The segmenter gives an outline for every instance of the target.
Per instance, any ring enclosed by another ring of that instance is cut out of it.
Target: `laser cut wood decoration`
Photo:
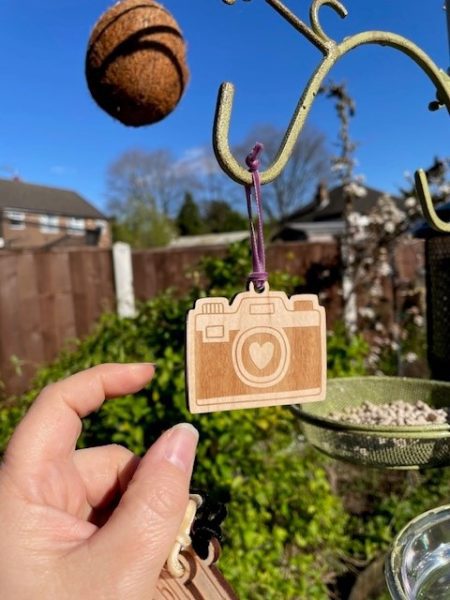
[[[179,556],[179,560],[184,568],[184,574],[180,577],[173,577],[165,567],[162,572],[158,581],[156,592],[152,600],[239,600],[233,590],[214,563],[218,560],[220,553],[220,546],[217,540],[213,539],[210,543],[208,556],[204,561],[198,557],[191,546],[183,551]]]
[[[199,299],[188,314],[187,323],[187,385],[189,408],[192,413],[197,413],[290,404],[324,399],[326,390],[326,336],[325,309],[319,305],[317,296],[308,294],[289,297],[283,292],[271,291],[267,283],[263,290],[258,293],[250,283],[250,290],[237,295],[231,303],[224,297]]]

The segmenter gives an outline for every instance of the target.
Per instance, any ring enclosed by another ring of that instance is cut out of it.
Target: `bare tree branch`
[[[282,172],[276,180],[264,187],[264,205],[266,212],[271,219],[283,221],[298,208],[309,201],[313,195],[320,181],[327,179],[330,172],[330,159],[326,147],[325,136],[310,126],[305,126],[288,163]],[[242,143],[235,148],[236,156],[240,156],[243,164],[246,157],[257,140],[265,146],[261,158],[261,171],[272,162],[277,152],[284,133],[272,125],[259,125],[252,130]]]
[[[141,203],[167,216],[172,216],[177,210],[183,199],[185,191],[192,189],[195,185],[193,173],[180,169],[172,154],[166,150],[159,150],[148,152],[137,149],[126,152],[115,161],[109,168],[107,174],[107,196],[109,209],[118,216],[124,215],[136,202]]]

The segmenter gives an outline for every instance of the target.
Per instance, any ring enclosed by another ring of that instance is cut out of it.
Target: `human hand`
[[[151,600],[159,575],[176,537],[187,506],[190,481],[198,435],[194,428],[186,424],[178,425],[163,434],[141,460],[126,448],[116,445],[76,450],[76,442],[81,430],[81,418],[100,407],[105,398],[138,391],[153,377],[154,367],[148,364],[104,364],[76,374],[43,390],[17,428],[10,442],[0,469],[0,597],[4,600],[91,600]]]

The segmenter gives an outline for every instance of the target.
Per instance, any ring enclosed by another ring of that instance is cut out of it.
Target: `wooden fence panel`
[[[87,319],[86,285],[85,276],[82,260],[83,256],[72,252],[69,257],[70,273],[72,284],[72,289],[74,309],[75,328],[77,332],[86,332],[89,326]]]
[[[14,357],[21,357],[23,349],[22,342],[20,316],[17,299],[19,295],[18,288],[17,265],[17,257],[13,254],[8,254],[3,258],[0,274],[1,287],[0,288],[0,336],[1,356],[2,362],[5,366],[5,384],[14,386],[19,379],[13,364]]]
[[[104,249],[92,248],[61,249],[48,251],[34,250],[0,251],[0,378],[6,385],[7,393],[21,393],[28,385],[31,377],[38,366],[52,360],[68,340],[86,335],[103,312],[115,310],[115,296],[112,251]],[[293,242],[272,244],[267,250],[267,267],[269,271],[278,270],[301,276],[305,283],[304,290],[319,294],[327,312],[327,321],[329,326],[342,315],[342,298],[340,292],[340,262],[338,244]],[[203,256],[224,256],[227,247],[200,247],[196,248],[134,251],[132,257],[135,295],[137,300],[148,300],[168,287],[175,287],[182,293],[189,289],[192,281],[186,277],[186,271],[194,269]],[[401,247],[397,256],[399,277],[406,280],[417,274],[417,265],[423,265],[423,244],[414,241]],[[11,358],[16,356],[22,364],[20,374]]]
[[[175,288],[181,293],[186,292],[191,286],[191,281],[186,275],[189,270],[195,267],[204,256],[224,256],[226,252],[226,247],[209,247],[161,249],[133,251],[133,274],[135,294],[136,299],[143,301],[153,297],[160,292],[170,287]]]
[[[269,269],[285,271],[305,277],[309,269],[314,265],[320,265],[324,267],[333,265],[339,261],[339,249],[337,244],[332,242],[325,243],[313,242],[282,242],[270,245],[267,249],[267,261]]]
[[[105,310],[115,310],[115,298],[111,251],[92,248],[82,249],[55,249],[50,251],[30,250],[0,252],[0,378],[6,386],[7,393],[20,393],[26,389],[37,367],[52,360],[69,340],[85,335],[91,330],[93,324]],[[20,369],[15,361],[14,357],[19,359]]]
[[[134,285],[135,298],[139,300],[145,300],[154,296],[158,286],[156,271],[155,266],[155,261],[148,258],[148,252],[136,251],[132,253],[133,275],[133,287]]]
[[[44,332],[39,301],[39,278],[35,263],[35,255],[28,253],[15,256],[17,263],[18,289],[18,297],[14,299],[9,299],[8,302],[16,305],[19,312],[20,326],[18,333],[21,338],[21,347],[19,358],[23,357],[25,350],[28,357],[21,367],[23,374],[23,378],[26,382],[32,377],[38,365],[42,363],[46,356],[44,337]],[[21,378],[16,382],[20,387]],[[4,312],[0,309],[0,315]],[[10,349],[9,343],[6,348]]]
[[[137,300],[147,300],[156,294],[170,287],[175,288],[181,293],[187,292],[191,285],[191,281],[186,275],[189,270],[195,267],[203,256],[224,256],[226,252],[226,247],[211,246],[211,247],[204,246],[196,248],[166,248],[154,250],[137,250],[133,252],[133,269],[134,291]]]
[[[72,285],[73,308],[76,334],[79,337],[88,333],[94,323],[103,312],[114,310],[115,304],[115,293],[111,252],[107,250],[99,250],[95,251],[82,249],[75,252],[71,252],[69,266]]]
[[[339,246],[335,243],[321,243],[294,242],[290,243],[278,243],[268,246],[266,254],[268,272],[278,270],[300,276],[305,284],[305,290],[319,294],[326,289],[323,302],[327,311],[327,320],[330,326],[342,313],[342,298],[339,291]],[[186,276],[189,270],[193,270],[204,256],[224,257],[227,247],[207,247],[146,250],[133,252],[134,287],[136,299],[143,301],[153,297],[158,293],[169,287],[174,287],[181,293],[186,292],[192,284],[191,280]],[[327,271],[332,275],[322,276]]]
[[[38,283],[38,303],[40,315],[40,325],[44,342],[44,362],[50,361],[64,345],[65,340],[76,336],[75,321],[73,315],[73,305],[71,284],[68,269],[68,258],[66,254],[53,252],[36,252],[34,255],[35,267]]]

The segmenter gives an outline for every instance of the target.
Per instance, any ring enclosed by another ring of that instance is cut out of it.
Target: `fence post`
[[[131,250],[130,245],[122,242],[117,242],[113,244],[113,260],[115,284],[117,304],[117,311],[119,316],[132,318],[136,316],[133,280],[133,274]]]

